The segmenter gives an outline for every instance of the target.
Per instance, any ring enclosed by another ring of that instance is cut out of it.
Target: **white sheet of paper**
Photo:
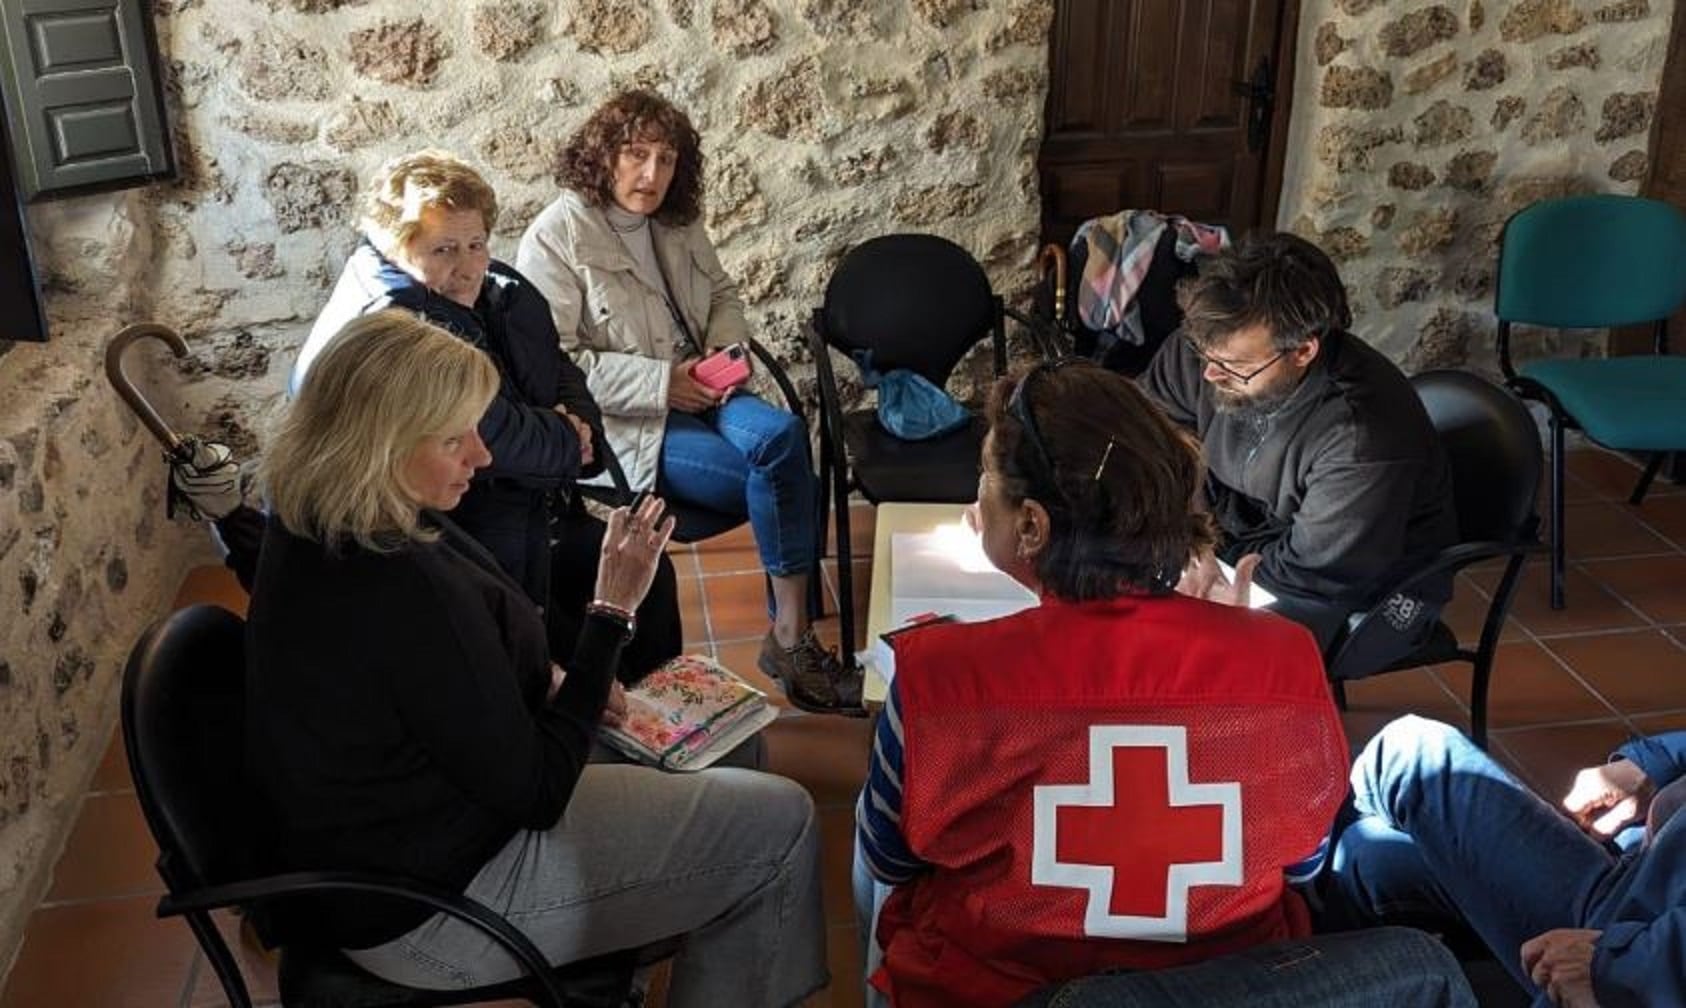
[[[1248,607],[1256,609],[1265,607],[1276,601],[1276,596],[1255,579],[1249,586]],[[1233,584],[1235,574],[1234,567],[1219,558],[1218,564],[1224,578]]]

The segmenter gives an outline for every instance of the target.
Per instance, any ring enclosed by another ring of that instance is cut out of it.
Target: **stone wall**
[[[185,180],[158,203],[158,313],[205,350],[187,398],[201,425],[251,449],[289,365],[353,241],[353,197],[382,159],[426,143],[453,149],[483,170],[501,197],[493,254],[509,258],[525,224],[554,196],[553,162],[568,133],[612,90],[632,83],[657,88],[687,110],[703,135],[707,160],[707,224],[741,289],[758,335],[806,377],[800,327],[843,251],[866,237],[895,230],[929,230],[951,237],[983,259],[1000,285],[1024,287],[1039,218],[1034,160],[1040,138],[1050,0],[673,0],[646,4],[591,0],[569,3],[295,0],[177,0],[160,15]]]
[[[9,959],[113,718],[121,658],[141,626],[164,608],[185,564],[208,557],[202,530],[163,519],[158,452],[99,377],[102,342],[125,321],[144,316],[179,328],[195,350],[180,368],[159,348],[134,353],[162,413],[185,430],[217,436],[251,459],[295,353],[353,242],[352,204],[359,187],[384,158],[428,143],[453,149],[484,170],[503,203],[493,254],[511,258],[521,229],[555,193],[551,164],[567,133],[616,87],[654,86],[686,108],[703,134],[708,163],[708,226],[741,286],[758,334],[810,384],[800,327],[836,261],[853,242],[898,229],[945,234],[981,257],[1002,289],[1025,287],[1039,219],[1034,161],[1040,137],[1051,0],[576,0],[560,4],[527,0],[159,0],[154,5],[181,178],[130,194],[69,199],[32,210],[55,335],[46,346],[16,345],[0,359],[7,402],[0,412],[0,611],[12,615],[0,637],[0,969]]]
[[[1307,0],[1302,9],[1299,69],[1279,222],[1320,244],[1339,262],[1352,296],[1358,331],[1413,370],[1439,365],[1494,369],[1492,290],[1498,231],[1509,214],[1540,198],[1582,192],[1634,193],[1646,171],[1648,135],[1666,51],[1672,3],[1649,0],[1446,0],[1442,3],[1391,3],[1374,0]],[[1589,354],[1601,351],[1602,338],[1533,331],[1517,343],[1524,355],[1575,339]]]
[[[104,340],[125,322],[147,313],[148,292],[140,277],[152,255],[149,214],[144,197],[127,193],[42,206],[31,212],[54,338],[49,344],[0,344],[0,533],[0,768],[0,975],[10,961],[27,915],[46,888],[50,869],[114,722],[120,673],[129,646],[142,626],[162,612],[202,536],[170,524],[162,513],[163,467],[157,445],[111,391],[102,374]],[[131,374],[142,388],[157,388],[165,379],[155,364],[169,353],[149,343],[130,354]]]

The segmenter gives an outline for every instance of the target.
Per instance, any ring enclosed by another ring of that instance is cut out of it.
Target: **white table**
[[[884,503],[877,507],[872,557],[873,561],[866,632],[869,643],[891,628],[892,538],[896,533],[929,532],[941,526],[963,521],[964,504]],[[870,707],[881,707],[887,694],[888,684],[869,664],[864,671],[863,702]]]

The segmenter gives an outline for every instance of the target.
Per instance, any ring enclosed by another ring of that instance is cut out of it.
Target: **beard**
[[[1242,420],[1254,420],[1261,419],[1273,413],[1286,403],[1298,389],[1299,382],[1286,382],[1252,391],[1236,390],[1213,386],[1213,406],[1218,414]]]

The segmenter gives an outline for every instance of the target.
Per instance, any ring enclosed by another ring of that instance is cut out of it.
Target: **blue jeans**
[[[1477,1003],[1455,958],[1440,943],[1423,932],[1402,928],[1383,928],[1276,943],[1190,965],[1163,970],[1099,975],[1070,981],[1038,991],[1019,1003],[1024,1008],[1172,1008],[1189,1005],[1265,1008],[1368,1008],[1381,1004],[1397,1008],[1476,1008]],[[857,839],[852,887],[866,976],[876,971],[883,958],[875,934],[876,918],[892,889],[869,876]],[[885,1008],[888,999],[867,985],[866,1008]]]
[[[1527,991],[1538,993],[1521,969],[1519,949],[1524,942],[1551,929],[1593,926],[1624,862],[1512,777],[1456,729],[1411,715],[1390,723],[1364,748],[1351,772],[1357,818],[1340,834],[1322,890],[1331,923],[1396,922],[1467,924]]]
[[[671,410],[667,417],[658,482],[658,493],[724,513],[746,516],[753,530],[763,567],[769,575],[782,576],[806,573],[814,566],[817,545],[816,512],[816,480],[810,465],[806,432],[799,418],[752,395],[739,392],[718,408],[696,415]]]
[[[1477,1003],[1454,957],[1430,935],[1406,928],[1381,928],[1278,942],[1186,966],[1154,971],[1097,975],[1044,989],[1019,1002],[1019,1008],[1173,1008],[1189,1005],[1259,1008],[1367,1008],[1384,1005],[1394,1008],[1476,1008]]]

